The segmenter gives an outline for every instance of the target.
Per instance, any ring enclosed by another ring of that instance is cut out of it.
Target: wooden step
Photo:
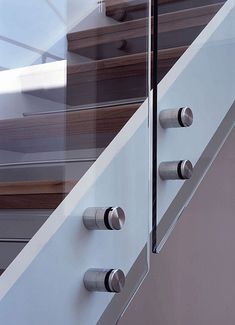
[[[147,97],[147,53],[139,53],[137,54],[130,55],[95,61],[80,65],[73,66],[68,68],[68,93],[67,98],[69,99],[71,106],[82,102],[83,98],[92,102],[101,102],[125,99],[139,97]],[[161,78],[166,74],[184,52],[187,48],[187,46],[183,46],[159,51],[159,72],[161,72]],[[90,95],[94,93],[94,98]]]
[[[188,46],[183,46],[174,48],[166,49],[165,49],[158,51],[158,67],[159,73],[163,73],[165,75],[173,66],[177,61],[183,54],[188,48]]]
[[[67,193],[73,188],[76,183],[74,180],[74,182],[70,181],[22,181],[20,182],[0,182],[0,196],[5,195],[26,195],[31,194],[29,195],[46,194],[56,194]]]
[[[141,103],[133,103],[135,104],[122,105],[110,107],[72,111],[65,113],[58,113],[30,116],[14,119],[0,120],[0,149],[22,152],[62,151],[71,149],[98,148],[104,148],[120,130],[139,107]],[[87,66],[79,68],[75,67],[71,71],[71,76],[78,78],[76,85],[81,81],[82,75],[87,73],[88,80],[89,71]],[[74,72],[77,71],[79,76]]]
[[[131,100],[135,98],[147,98],[147,53],[141,53],[139,54],[131,55],[96,61],[92,61],[85,64],[80,64],[68,67],[67,86],[67,100],[70,105],[81,105],[85,104],[124,100]]]
[[[67,85],[66,90],[67,104],[72,106],[89,105],[121,101],[127,102],[134,99],[139,98],[145,99],[148,95],[147,83],[148,67],[147,63],[148,53],[144,52],[142,53],[133,54],[68,66],[67,71]],[[17,132],[10,132],[9,137],[16,140],[15,149],[24,152],[33,152],[49,150],[66,149],[94,147],[104,148],[116,132],[112,132],[110,121],[116,120],[114,125],[118,132],[132,114],[126,114],[127,110],[121,111],[124,107],[123,105],[97,110],[90,110],[90,114],[94,113],[91,118],[86,118],[87,112],[74,113],[70,113],[71,118],[60,115],[48,115],[39,119],[35,116],[27,120],[29,124],[32,128],[22,132],[22,134],[27,134],[23,141],[17,141]],[[160,80],[169,70],[179,57],[185,50],[188,46],[179,46],[181,47],[170,48],[159,51],[159,67],[161,74]],[[0,132],[10,128],[14,129],[15,120],[9,120],[5,121],[0,121]],[[49,99],[53,98],[53,88],[47,94],[38,88],[37,95]],[[0,148],[7,148],[9,141],[3,136],[0,140]],[[109,129],[105,128],[105,132],[102,132],[102,117],[98,118],[98,114],[104,115],[104,121],[109,125]],[[46,130],[51,125],[51,131],[41,132],[42,126],[43,124]],[[80,131],[86,123],[91,126],[85,128],[86,134]],[[23,129],[25,121],[21,119],[21,125]],[[97,135],[95,139],[93,130],[97,130]],[[65,132],[68,141],[65,142],[64,136]],[[38,137],[37,145],[34,146],[37,135]],[[126,108],[130,108],[135,109],[132,104]],[[36,95],[28,90],[27,94]],[[94,120],[97,120],[98,126],[94,124]],[[105,113],[111,109],[112,108],[112,113]],[[52,133],[48,138],[48,132]],[[35,122],[38,127],[34,128]],[[118,121],[119,126],[115,125]],[[62,134],[58,137],[58,133]],[[110,138],[106,136],[110,134]],[[84,113],[85,118],[82,117]]]
[[[163,33],[170,32],[177,30],[183,30],[188,29],[193,27],[206,26],[214,16],[221,8],[225,2],[225,1],[218,3],[204,6],[181,10],[175,12],[162,14],[158,16],[159,33]]]
[[[77,53],[97,59],[111,57],[123,54],[137,53],[146,51],[146,38],[148,27],[148,18],[141,18],[143,19],[134,20],[109,26],[86,30],[86,31],[75,32],[67,35],[68,41],[68,50]],[[195,28],[206,26],[222,6],[224,2],[215,4],[178,11],[159,15],[159,25],[158,30],[160,34]]]
[[[133,0],[129,1],[125,0],[106,0],[106,15],[118,21],[128,20],[132,18],[134,16],[135,20],[137,18],[142,18],[147,16],[148,14],[148,2],[145,0]]]
[[[75,185],[77,181],[26,181],[22,182],[0,182],[0,205],[1,209],[55,209],[62,201]]]
[[[96,61],[92,61],[88,63],[75,65],[68,67],[68,85],[76,84],[80,84],[97,80],[95,81],[110,80],[117,79],[122,77],[137,76],[142,73],[146,71],[145,67],[142,65],[146,63],[147,53],[141,53],[128,56],[130,55],[115,58],[107,59]]]
[[[147,32],[147,26],[148,22],[147,18],[137,19],[139,20],[130,21],[119,24],[91,29],[86,30],[84,31],[74,32],[67,35],[68,43],[68,50],[72,52],[79,53],[79,49],[110,43],[117,43],[125,40],[133,39],[134,38],[145,37]]]
[[[106,15],[113,18],[114,19],[120,21],[141,18],[146,17],[148,14],[148,3],[150,3],[146,0],[106,0]],[[173,2],[177,2],[180,0],[158,0],[158,5],[159,5],[165,4]]]
[[[146,52],[147,48],[146,38],[148,22],[149,21],[145,18],[136,20],[130,21],[119,24],[91,29],[85,31],[77,32],[72,33],[67,35],[68,43],[68,50],[71,52],[77,53],[81,55],[90,57],[94,59],[109,58],[111,57],[134,53]]]

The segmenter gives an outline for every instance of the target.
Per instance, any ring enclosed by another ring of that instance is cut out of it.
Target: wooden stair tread
[[[148,55],[145,51],[140,53],[117,56],[110,58],[72,65],[67,67],[67,79],[66,96],[68,104],[74,106],[84,105],[102,102],[129,101],[136,97],[143,98],[147,97],[147,63]],[[99,108],[97,111],[91,110],[91,114],[95,112],[90,122],[88,121],[84,122],[80,114],[74,118],[64,117],[64,115],[56,115],[52,118],[48,115],[43,118],[46,128],[49,123],[52,127],[51,132],[51,137],[59,132],[69,134],[70,138],[75,135],[80,135],[91,129],[96,129],[98,134],[101,134],[102,118],[98,119],[97,114],[102,113]],[[165,69],[166,74],[172,66],[184,51],[186,47],[180,47],[159,50],[159,69]],[[117,131],[125,124],[122,120],[124,114],[125,123],[128,119],[124,112],[119,112],[113,117],[107,115],[104,108],[105,116],[119,124]],[[19,143],[22,152],[46,151],[43,145],[41,150],[38,147],[29,149],[27,143]],[[33,129],[33,137],[36,137],[35,133],[41,133],[41,126],[39,122],[39,129]],[[0,131],[9,122],[0,122]],[[7,140],[3,137],[0,141],[0,148]],[[45,139],[50,131],[46,131],[41,137]],[[113,112],[123,108],[123,106],[114,108]],[[81,122],[79,126],[74,124],[74,120]],[[9,136],[17,139],[16,133]],[[70,124],[74,125],[74,132],[69,130],[73,130]],[[109,131],[105,127],[106,132],[111,132],[109,124]],[[25,121],[22,121],[22,129],[24,126]],[[53,119],[58,119],[56,124]],[[50,145],[50,150],[55,144]],[[128,113],[128,118],[132,115]],[[97,120],[93,125],[93,120]],[[86,127],[87,122],[90,126]],[[26,142],[30,140],[26,138]],[[81,132],[82,128],[85,131]],[[47,147],[50,144],[46,143]],[[27,147],[25,150],[23,146]],[[97,122],[98,125],[94,126]]]
[[[175,63],[183,54],[188,48],[188,46],[182,46],[180,47],[172,48],[160,50],[158,52],[158,69],[162,69],[166,68],[168,69],[172,67]]]
[[[106,11],[112,10],[115,9],[123,9],[132,7],[136,8],[134,7],[138,5],[141,6],[147,6],[147,4],[146,0],[130,0],[132,1],[126,0],[106,0]],[[163,0],[159,0],[161,1]]]
[[[133,38],[142,37],[146,36],[147,29],[147,25],[148,21],[146,17],[138,20],[129,21],[109,26],[90,29],[83,31],[79,32],[75,32],[67,35],[68,43],[68,51],[74,52],[79,49],[108,43],[120,41]]]
[[[0,196],[7,195],[24,195],[31,194],[29,195],[40,194],[48,194],[69,193],[76,183],[75,181],[50,181],[44,180],[42,181],[29,181],[7,182],[0,182]]]
[[[146,10],[148,6],[148,1],[144,0],[106,0],[106,15],[110,17],[114,17],[117,12],[117,11],[122,10],[130,12],[133,12],[141,10]],[[173,2],[177,2],[180,0],[158,0],[158,4],[164,4]]]
[[[69,100],[70,105],[84,104],[83,100],[94,102],[104,102],[120,100],[128,101],[129,100],[137,97],[144,98],[147,96],[147,53],[140,53],[138,54],[130,55],[94,61],[84,64],[79,64],[68,67],[67,82],[67,97]]]
[[[113,58],[109,59],[105,59],[96,61],[92,61],[88,63],[75,65],[68,67],[68,78],[75,75],[81,76],[81,82],[84,81],[82,74],[83,73],[93,72],[96,76],[99,71],[109,71],[109,69],[122,68],[129,67],[133,65],[139,65],[143,63],[146,64],[147,57],[147,53],[140,53],[118,57]],[[159,50],[158,52],[159,64],[161,60],[170,58],[174,56],[178,56],[182,51],[182,50],[187,48],[187,46],[183,46],[181,47],[174,48]],[[103,74],[101,77],[102,78],[106,77]]]
[[[132,73],[136,74],[140,69],[142,70],[141,64],[146,62],[147,53],[139,53],[135,54],[117,57],[95,61],[93,61],[83,64],[79,64],[68,67],[68,84],[72,79],[74,75],[76,78],[76,83],[80,82],[84,82],[90,80],[90,76],[97,76],[96,80],[109,79],[114,79],[122,75],[127,75]],[[135,66],[136,70],[132,68]]]
[[[0,149],[12,150],[26,152],[32,152],[52,150],[63,150],[71,148],[79,148],[82,144],[78,141],[85,141],[83,136],[98,134],[117,134],[123,126],[139,107],[141,103],[135,103],[133,104],[123,105],[111,107],[99,108],[67,112],[65,113],[58,113],[30,116],[20,118],[1,120],[0,123]],[[71,145],[72,138],[77,140]],[[84,143],[84,145],[89,147],[89,143]],[[52,139],[51,143],[48,139]]]
[[[56,193],[46,194],[42,193],[44,194],[31,194],[23,195],[25,194],[11,195],[0,195],[0,208],[3,209],[11,209],[9,210],[16,209],[54,209],[58,207],[59,205],[64,199],[66,195],[65,193]]]
[[[224,5],[225,1],[218,3],[204,6],[187,9],[177,11],[170,13],[161,14],[158,18],[159,30],[160,33],[173,31],[188,28],[202,26],[207,25],[214,16],[220,9]]]
[[[143,18],[141,19],[133,20],[110,26],[91,29],[85,31],[75,32],[67,35],[68,41],[68,50],[74,52],[79,52],[80,49],[97,46],[120,41],[134,39],[147,36],[148,18]],[[159,33],[171,32],[173,31],[195,27],[203,26],[209,23],[209,22],[222,6],[225,2],[221,2],[215,4],[176,11],[176,12],[161,14],[158,18],[158,29]]]
[[[117,78],[120,73],[120,75],[124,73],[128,75],[132,74],[136,74],[144,69],[140,65],[146,65],[147,53],[139,53],[130,55],[95,61],[83,64],[75,65],[68,67],[68,80],[72,80],[73,75],[77,76],[76,77],[76,83],[83,82],[89,78],[89,73],[93,74],[98,80],[106,78]],[[181,46],[181,47],[159,50],[158,55],[159,66],[161,66],[161,62],[168,59],[173,58],[179,58],[188,47],[189,46]],[[132,70],[132,66],[138,66],[137,70],[133,69]],[[116,74],[114,73],[116,69]],[[109,72],[112,71],[112,73]]]
[[[120,16],[121,18],[122,17],[122,13],[130,12],[134,12],[142,10],[147,10],[147,6],[146,0],[134,0],[130,1],[124,0],[106,0],[106,15],[115,19],[118,17],[117,19],[118,21]],[[121,17],[120,15],[120,10],[121,11]]]
[[[158,53],[158,60],[160,64],[161,60],[172,58],[179,57],[183,54],[188,47],[189,46],[182,46],[180,47],[172,48],[159,50]]]
[[[16,182],[0,182],[0,208],[3,209],[55,209],[62,201],[69,192],[70,192],[77,182],[75,181],[20,181]]]
[[[129,98],[142,97],[147,96],[147,61],[148,57],[147,53],[139,53],[116,57],[94,61],[84,64],[73,65],[68,68],[67,85],[67,98],[69,98],[71,104],[79,102],[80,98],[80,93],[84,95],[86,93],[86,89],[92,89],[93,92],[98,95],[92,100],[101,101],[101,102],[119,99],[125,100]],[[159,51],[159,70],[161,70],[161,76],[165,75],[183,53],[187,47],[178,47]],[[86,96],[90,96],[88,92]]]

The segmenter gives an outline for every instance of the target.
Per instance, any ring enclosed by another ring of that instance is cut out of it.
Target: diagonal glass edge
[[[122,315],[125,311],[131,301],[133,297],[132,293],[134,292],[136,293],[139,287],[145,278],[148,272],[148,268],[146,264],[146,260],[149,254],[148,249],[148,244],[146,244],[141,252],[130,270],[127,275],[127,285],[124,289],[119,295],[115,295],[105,310],[101,317],[97,323],[97,325],[117,324]]]
[[[158,225],[155,224],[153,231],[153,246],[152,248],[154,253],[159,253],[175,226],[187,205],[188,205],[197,189],[207,172],[223,145],[227,138],[231,132],[235,124],[235,102],[234,102],[212,138],[206,147],[198,161],[195,166],[193,176],[190,180],[185,183],[182,187],[169,207]]]

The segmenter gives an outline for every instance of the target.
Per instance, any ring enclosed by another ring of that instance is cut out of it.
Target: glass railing
[[[154,136],[155,164],[157,168],[154,186],[154,198],[156,203],[153,212],[154,229],[153,234],[153,252],[159,251],[165,242],[180,216],[187,206],[196,190],[231,130],[234,123],[233,110],[234,97],[233,93],[234,77],[233,61],[234,43],[234,1],[219,2],[215,1],[167,1],[167,5],[159,1],[158,8],[158,46],[154,47],[158,54],[158,76],[159,84],[154,90],[154,95],[157,102]]]
[[[53,210],[60,204],[68,190],[72,188],[73,183],[66,184],[65,177],[66,159],[65,155],[66,145],[65,137],[66,115],[66,76],[67,66],[66,62],[67,52],[66,34],[67,28],[67,16],[66,1],[33,1],[21,3],[17,1],[0,1],[0,64],[1,68],[0,75],[0,131],[1,135],[0,146],[0,222],[1,226],[0,245],[0,269],[5,269],[46,220]],[[79,173],[81,177],[87,166],[92,165],[90,161],[83,160]],[[79,157],[71,156],[72,160]],[[80,157],[84,159],[88,157]]]
[[[160,250],[179,217],[183,212],[233,126],[233,86],[234,1],[192,1],[160,0],[150,6],[148,0],[108,0],[104,1],[64,0],[35,0],[21,4],[16,1],[2,1],[0,5],[2,19],[0,23],[0,85],[0,192],[0,272],[6,270],[0,278],[0,322],[9,324],[22,323],[32,319],[40,325],[51,319],[57,324],[115,324],[138,288],[148,271],[149,240],[151,231],[153,240],[152,250],[156,253]],[[36,309],[47,310],[36,318],[27,311]],[[48,310],[47,299],[37,292],[46,293],[53,306]],[[19,306],[9,315],[12,303]],[[153,228],[149,223],[152,209]],[[58,284],[63,291],[63,295],[58,294]]]
[[[23,2],[2,0],[0,6],[0,176],[0,270],[5,271],[1,277],[2,281],[19,270],[16,264],[24,265],[23,261],[40,247],[47,237],[52,223],[64,218],[76,225],[70,235],[66,234],[60,242],[64,252],[63,259],[59,259],[56,252],[50,252],[51,247],[58,251],[60,244],[53,245],[64,230],[63,225],[53,227],[52,246],[44,245],[42,256],[38,251],[37,261],[43,256],[45,262],[36,267],[33,261],[21,277],[22,288],[40,286],[40,291],[48,290],[42,276],[47,274],[51,281],[61,282],[56,276],[65,269],[70,280],[77,284],[77,293],[71,298],[71,292],[65,288],[62,299],[56,307],[58,312],[56,324],[94,324],[100,319],[100,323],[111,316],[113,324],[117,320],[143,279],[148,270],[149,207],[151,203],[149,193],[149,127],[146,118],[142,124],[143,116],[148,115],[150,36],[149,0],[136,1],[110,0],[103,1],[89,0],[36,0]],[[83,285],[83,275],[88,268],[122,269],[126,277],[126,286],[118,299],[109,293],[90,294]],[[82,220],[85,209],[94,207],[105,208],[105,219],[116,205],[125,211],[126,221],[121,231],[109,231],[111,226],[106,226],[110,219],[105,220],[106,231],[91,231],[84,226]],[[66,296],[74,309],[65,321]],[[21,282],[11,290],[14,300],[18,295]],[[0,299],[0,319],[10,324],[4,317],[5,313]],[[23,324],[25,319],[16,312],[12,317]],[[41,307],[46,300],[40,300],[40,295],[34,299]],[[31,274],[38,274],[37,283],[32,281]],[[30,298],[31,288],[25,296],[28,302],[34,300]],[[40,324],[46,324],[45,320],[39,317]],[[12,263],[23,247],[21,255]]]

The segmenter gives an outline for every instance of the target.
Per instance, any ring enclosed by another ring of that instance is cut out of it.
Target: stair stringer
[[[19,324],[26,325],[56,324],[85,325],[96,324],[113,297],[111,293],[88,293],[83,286],[83,276],[86,270],[93,267],[104,268],[121,268],[127,274],[140,253],[145,248],[149,235],[148,221],[149,217],[149,146],[148,111],[148,99],[141,107],[91,167],[65,199],[7,269],[0,278],[0,323],[11,325]],[[126,222],[124,228],[120,231],[87,231],[83,225],[82,216],[85,209],[91,206],[120,206],[126,211]],[[143,272],[134,287],[138,286],[147,271],[147,257],[142,264]],[[123,301],[123,309],[127,302]],[[123,311],[119,310],[117,316]],[[128,292],[128,297],[132,295]]]

